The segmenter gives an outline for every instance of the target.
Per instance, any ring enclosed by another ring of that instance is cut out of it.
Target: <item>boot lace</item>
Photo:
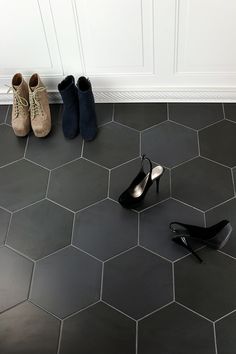
[[[24,117],[25,115],[24,108],[27,107],[28,107],[28,102],[24,97],[20,96],[16,89],[14,87],[10,86],[11,87],[7,86],[9,87],[7,93],[11,92],[12,90],[14,99],[15,113],[15,118],[17,118],[18,117],[21,112]]]
[[[46,90],[47,89],[43,87],[39,87],[34,90],[34,91],[29,93],[30,104],[31,118],[34,119],[39,114],[44,115],[42,107],[37,94],[39,93],[37,92],[41,92]]]

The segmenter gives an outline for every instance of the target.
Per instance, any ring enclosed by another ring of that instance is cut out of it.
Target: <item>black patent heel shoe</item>
[[[121,205],[126,208],[131,208],[137,206],[144,198],[147,192],[153,183],[156,182],[156,192],[159,193],[159,183],[160,179],[164,172],[164,169],[160,164],[153,168],[152,163],[144,154],[142,157],[140,170],[138,174],[127,189],[121,194],[118,200]],[[149,172],[145,173],[144,168],[144,163],[145,159],[149,164]]]
[[[203,261],[192,248],[189,240],[196,240],[201,243],[215,249],[220,249],[224,247],[229,238],[232,231],[232,227],[229,221],[223,220],[218,223],[207,228],[186,224],[178,222],[174,222],[170,223],[170,229],[175,235],[171,240],[184,247],[190,251],[201,263]]]

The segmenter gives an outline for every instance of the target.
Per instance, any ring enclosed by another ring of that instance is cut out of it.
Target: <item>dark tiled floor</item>
[[[227,217],[236,228],[236,199],[235,195],[236,175],[235,144],[236,104],[180,104],[101,104],[96,106],[100,134],[94,142],[84,144],[80,137],[70,141],[64,139],[61,129],[61,117],[62,107],[58,105],[51,106],[53,128],[51,134],[45,139],[36,139],[31,133],[29,138],[20,139],[15,137],[10,126],[11,107],[0,106],[0,246],[0,353],[7,354],[121,354],[234,354],[236,350],[235,328],[236,294],[236,246],[234,229],[230,240],[220,252],[205,248],[198,251],[204,261],[201,265],[187,252],[172,242],[168,226],[170,221],[179,221],[201,225],[210,225]],[[165,165],[166,169],[160,183],[160,193],[156,194],[154,184],[150,189],[143,203],[134,210],[125,210],[116,201],[140,169],[140,152],[147,153],[153,162]]]

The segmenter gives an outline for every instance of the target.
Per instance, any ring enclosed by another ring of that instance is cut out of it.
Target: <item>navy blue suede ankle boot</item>
[[[65,78],[62,82],[58,84],[58,89],[61,95],[64,104],[63,108],[62,125],[63,132],[65,137],[71,139],[77,136],[79,132],[79,118],[80,110],[79,105],[78,90],[75,84],[75,78],[71,75]]]
[[[96,118],[95,105],[94,98],[90,81],[86,78],[82,76],[78,79],[77,83],[78,91],[80,106],[80,129],[81,135],[85,141],[90,141],[94,139],[97,133],[97,125]]]

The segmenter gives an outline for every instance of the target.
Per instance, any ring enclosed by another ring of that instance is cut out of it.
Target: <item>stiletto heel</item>
[[[159,193],[159,186],[160,178],[157,178],[156,181],[156,193]]]
[[[151,160],[144,155],[142,157],[140,170],[138,174],[127,189],[121,194],[118,201],[123,207],[127,208],[131,208],[135,206],[143,200],[147,192],[155,180],[156,182],[156,192],[159,193],[159,183],[160,179],[164,172],[164,169],[160,164],[153,168]],[[149,164],[149,172],[147,173],[144,172],[144,163],[145,159]]]
[[[186,224],[178,222],[173,222],[169,225],[172,232],[177,235],[171,239],[176,243],[184,247],[190,251],[200,262],[202,262],[201,258],[197,254],[192,248],[190,244],[189,240],[196,240],[201,243],[215,249],[219,249],[224,247],[229,238],[232,231],[232,226],[228,220],[223,220],[218,223],[207,228]]]

